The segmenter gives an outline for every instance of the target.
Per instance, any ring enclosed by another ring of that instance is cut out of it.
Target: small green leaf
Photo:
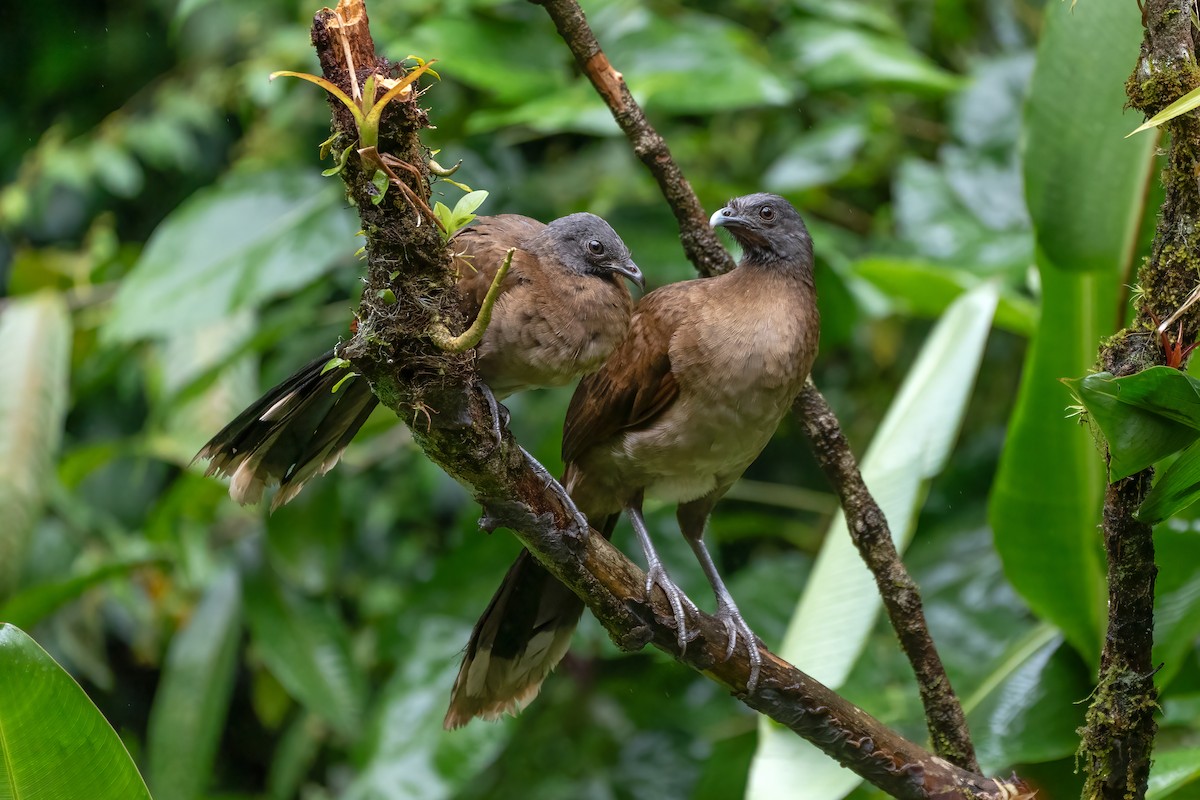
[[[1200,86],[1184,95],[1145,122],[1124,138],[1128,138],[1140,132],[1160,125],[1200,106]]]
[[[330,135],[327,139],[320,143],[319,148],[319,156],[322,161],[329,156],[334,142],[338,134],[335,132]]]
[[[385,197],[390,181],[386,174],[381,170],[377,169],[371,179],[371,183],[375,191],[372,195],[371,199],[372,205],[379,205]]]
[[[385,288],[377,291],[377,295],[385,304],[390,305],[397,303],[397,298],[394,292],[391,288]]]
[[[446,205],[439,201],[436,201],[433,208],[435,216],[440,224],[439,229],[441,232],[443,240],[448,240],[454,231],[453,224],[453,212]]]
[[[351,366],[351,362],[347,359],[339,357],[333,357],[322,368],[321,374],[325,374],[334,369],[346,368]]]
[[[458,200],[454,209],[453,214],[456,221],[460,221],[459,228],[474,218],[474,213],[482,204],[487,198],[489,193],[485,190],[477,190],[468,193]]]
[[[350,152],[355,148],[353,144],[344,149],[337,159],[335,166],[321,172],[322,176],[329,177],[337,175],[344,169]]]
[[[1124,378],[1114,378],[1110,373],[1098,373],[1078,379],[1064,381],[1084,405],[1106,438],[1110,453],[1110,481],[1127,477],[1188,446],[1200,436],[1200,382],[1177,370],[1167,367],[1154,367]]]
[[[331,389],[331,393],[337,393],[346,382],[358,376],[358,373],[354,372],[348,372],[346,375],[339,379]]]

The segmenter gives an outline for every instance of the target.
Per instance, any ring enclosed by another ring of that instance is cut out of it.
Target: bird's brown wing
[[[524,242],[546,227],[544,223],[513,213],[479,218],[475,224],[460,231],[453,237],[452,248],[456,255],[454,265],[458,273],[458,287],[461,298],[460,307],[469,324],[477,316],[486,294],[509,248],[517,248],[509,273],[502,286],[505,292],[521,283],[523,275],[536,268],[532,263],[533,256],[521,249]]]
[[[565,420],[562,452],[564,463],[569,464],[581,457],[588,448],[608,440],[622,432],[647,427],[675,400],[680,390],[672,370],[669,350],[672,337],[688,310],[690,281],[661,288],[645,297],[636,309],[626,338],[600,370],[582,379],[571,400]]]

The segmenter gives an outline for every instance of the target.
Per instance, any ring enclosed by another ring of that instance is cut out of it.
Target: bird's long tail
[[[506,712],[515,715],[536,697],[544,680],[567,652],[573,632],[584,610],[583,602],[539,564],[528,551],[523,550],[509,570],[487,608],[474,627],[452,691],[450,705],[444,720],[446,730],[461,727],[475,717],[493,721]],[[604,519],[601,531],[606,538],[611,537],[618,515]]]
[[[378,402],[364,379],[353,378],[340,384],[349,374],[346,367],[325,368],[335,353],[330,351],[311,362],[265,394],[228,424],[201,449],[195,458],[210,460],[205,474],[231,477],[230,495],[241,504],[259,503],[267,486],[278,484],[280,488],[272,502],[272,511],[297,495],[307,481],[330,470]]]

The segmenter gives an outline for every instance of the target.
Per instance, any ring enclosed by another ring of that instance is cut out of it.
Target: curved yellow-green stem
[[[482,338],[490,321],[494,305],[501,292],[501,285],[510,267],[515,248],[509,248],[502,263],[493,280],[484,299],[477,317],[470,327],[458,336],[451,335],[446,325],[438,324],[431,329],[430,336],[436,346],[445,351],[456,353],[461,352],[476,346]]]
[[[366,98],[363,104],[370,103],[370,108],[365,111],[365,116],[359,127],[360,139],[363,147],[375,146],[378,142],[378,129],[383,110],[389,102],[402,92],[422,74],[429,70],[430,66],[437,60],[432,59],[408,73],[381,97],[376,103],[373,98]]]
[[[319,86],[332,94],[344,104],[352,114],[357,125],[361,128],[364,118],[359,106],[337,86],[325,78],[309,74],[286,70],[270,73],[269,80],[273,81],[277,77],[282,76],[299,78]]]

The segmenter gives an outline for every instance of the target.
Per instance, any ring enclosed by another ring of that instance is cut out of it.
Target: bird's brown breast
[[[676,284],[646,296],[634,317],[629,337],[598,376],[584,380],[569,413],[564,449],[572,498],[588,515],[618,512],[631,488],[665,500],[683,502],[701,497],[736,480],[768,442],[806,378],[818,350],[819,320],[812,283],[783,274],[740,268],[724,276]],[[670,386],[668,401],[641,419],[630,419],[629,393],[654,391],[638,381]],[[657,374],[637,375],[655,362],[663,365]],[[610,417],[625,417],[623,425]]]

